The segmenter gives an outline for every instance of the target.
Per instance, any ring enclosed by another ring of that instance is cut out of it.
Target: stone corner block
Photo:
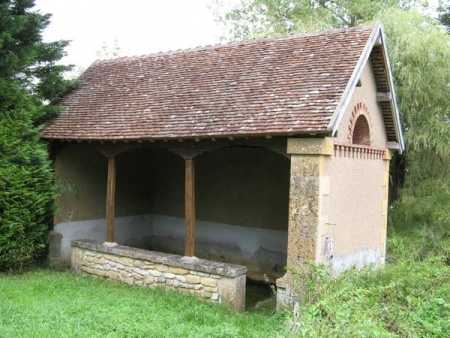
[[[219,290],[220,297],[219,302],[234,309],[235,311],[240,312],[245,312],[245,303],[246,281],[246,275],[241,275],[234,278],[227,278],[229,277],[222,278],[218,286]]]
[[[295,302],[299,301],[298,295],[294,291],[294,285],[295,285],[292,274],[288,272],[283,276],[276,280],[277,294],[277,304],[276,306],[277,310],[284,309],[288,309],[292,310],[294,306]]]
[[[292,138],[288,139],[287,148],[287,154],[310,155],[332,155],[334,152],[334,145],[331,137],[326,137],[324,138]]]
[[[393,155],[393,151],[388,149],[387,149],[385,153],[384,161],[385,160],[391,160]]]

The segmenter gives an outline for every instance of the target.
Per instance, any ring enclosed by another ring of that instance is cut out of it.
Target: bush
[[[54,198],[52,180],[52,170],[46,147],[39,139],[39,130],[32,125],[28,112],[16,111],[10,114],[3,111],[0,126],[0,259],[0,270],[21,270],[23,266],[30,263],[46,249],[45,240],[49,225],[48,218],[51,213]]]
[[[328,274],[324,266],[307,263],[302,268],[289,270],[294,279],[294,288],[300,299],[299,318],[289,322],[284,333],[288,337],[413,337],[446,337],[450,331],[450,296],[448,287],[450,282],[450,243],[444,227],[434,226],[425,226],[421,223],[408,225],[401,221],[404,215],[398,210],[391,215],[388,238],[388,260],[384,269],[374,269],[370,266],[361,270],[349,269],[335,277]],[[398,223],[392,222],[394,215]]]
[[[368,268],[362,270],[350,269],[335,278],[327,277],[322,268],[311,265],[309,270],[313,275],[320,276],[320,283],[313,282],[307,288],[301,289],[299,293],[306,291],[306,298],[309,302],[300,305],[296,334],[292,334],[292,321],[287,327],[285,334],[290,337],[394,337],[402,336],[407,337],[444,337],[450,331],[450,301],[448,293],[448,285],[450,278],[450,268],[441,257],[430,257],[420,262],[411,259],[400,261],[383,269],[375,270]],[[301,273],[297,278],[308,277]]]

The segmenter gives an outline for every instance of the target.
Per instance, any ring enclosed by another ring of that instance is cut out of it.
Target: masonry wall
[[[227,305],[240,312],[245,311],[245,299],[246,267],[233,265],[167,254],[122,246],[109,247],[93,241],[86,240],[72,241],[72,269],[77,273],[84,273],[119,281],[129,284],[154,288],[161,288],[167,291],[174,291],[195,296],[202,299]]]
[[[248,148],[229,148],[200,156],[196,162],[196,202],[197,208],[196,257],[248,266],[250,278],[263,280],[265,274],[272,280],[283,274],[283,269],[286,264],[288,196],[289,186],[289,159],[268,150]],[[120,154],[117,158],[116,225],[116,242],[123,245],[178,254],[184,254],[184,162],[181,157],[164,149],[146,148]],[[67,190],[60,198],[60,209],[55,218],[55,231],[61,235],[59,250],[53,250],[63,265],[69,265],[71,255],[70,240],[85,238],[104,241],[105,226],[106,170],[107,162],[105,157],[88,146],[74,145],[59,153],[56,158],[57,180],[72,182],[77,189],[77,194]]]

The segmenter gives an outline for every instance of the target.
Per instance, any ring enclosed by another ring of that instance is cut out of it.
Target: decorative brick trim
[[[368,124],[369,130],[369,144],[370,146],[373,142],[371,130],[372,130],[372,123],[370,114],[368,109],[366,105],[362,103],[357,103],[353,109],[351,119],[350,117],[349,132],[348,137],[349,143],[353,143],[354,132],[355,130],[355,126],[357,122],[359,117],[362,115],[366,118]]]
[[[381,149],[360,145],[336,144],[334,146],[334,153],[335,157],[341,157],[354,158],[374,160],[384,160],[386,156],[386,149]]]

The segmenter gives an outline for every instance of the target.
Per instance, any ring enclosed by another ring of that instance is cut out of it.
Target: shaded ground
[[[276,296],[273,292],[270,284],[261,282],[256,282],[251,280],[247,280],[246,287],[246,312],[255,312],[267,314],[271,314],[275,312],[276,308]]]

